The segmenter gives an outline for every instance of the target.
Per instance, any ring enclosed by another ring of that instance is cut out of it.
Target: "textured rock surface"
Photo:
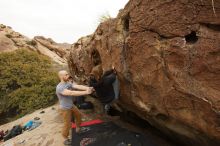
[[[104,69],[108,69],[112,64],[117,69],[121,83],[121,94],[120,105],[126,110],[134,112],[169,136],[182,143],[187,145],[191,144],[212,145],[219,145],[220,141],[220,41],[220,1],[216,0],[214,4],[216,15],[214,15],[211,0],[206,1],[198,0],[157,0],[153,1],[145,0],[130,0],[123,10],[121,10],[116,19],[112,19],[100,24],[95,33],[89,36],[82,38],[72,46],[71,52],[69,58],[69,66],[76,79],[84,81],[94,65],[102,63]]]
[[[55,53],[60,57],[65,59],[66,61],[66,56],[69,51],[71,47],[71,45],[69,44],[64,44],[66,43],[60,44],[55,42],[51,39],[49,38],[47,39],[42,36],[38,36],[34,37],[34,40],[50,50],[51,51]]]
[[[31,50],[36,51],[49,57],[54,61],[59,64],[61,65],[65,65],[67,63],[66,59],[66,55],[69,51],[71,45],[67,44],[59,44],[55,42],[51,39],[47,39],[43,37],[36,37],[32,40],[13,30],[12,29],[11,27],[0,24],[0,52],[11,51],[21,48],[26,48]]]

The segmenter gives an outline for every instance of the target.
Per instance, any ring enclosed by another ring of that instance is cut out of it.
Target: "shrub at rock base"
[[[55,89],[57,81],[56,73],[51,69],[51,62],[46,56],[40,55],[38,53],[30,51],[23,49],[12,52],[2,53],[0,55],[0,123],[8,122],[9,118],[17,118],[23,115],[31,112],[37,109],[46,107],[55,103],[56,102]]]

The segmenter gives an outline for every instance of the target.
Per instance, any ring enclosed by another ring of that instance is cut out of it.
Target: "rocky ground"
[[[19,119],[9,123],[0,126],[0,130],[4,130],[11,129],[14,125],[18,125],[18,124],[22,125],[28,121],[34,119],[35,117],[39,117],[41,122],[42,122],[42,125],[31,131],[26,131],[22,134],[15,137],[5,142],[0,142],[0,146],[63,146],[63,140],[64,140],[61,135],[62,123],[62,118],[59,112],[59,107],[57,103],[56,105],[43,109],[38,110],[31,114],[25,116]],[[172,144],[163,138],[152,132],[151,129],[146,130],[128,123],[118,117],[112,117],[100,116],[100,110],[101,106],[100,105],[97,101],[92,98],[87,99],[93,102],[95,106],[95,110],[85,111],[81,111],[87,115],[83,116],[81,120],[86,121],[99,118],[105,121],[112,121],[116,124],[124,128],[129,129],[136,132],[145,134],[149,139],[153,139],[158,145],[159,146],[173,146],[173,144]],[[44,113],[40,112],[44,111]]]
[[[63,144],[63,140],[64,140],[61,135],[62,123],[62,117],[60,114],[59,107],[58,103],[55,105],[44,109],[40,109],[19,119],[6,124],[0,126],[0,130],[4,130],[5,131],[12,128],[15,125],[23,125],[30,120],[32,120],[36,117],[39,117],[41,122],[42,122],[42,125],[31,131],[26,131],[22,134],[5,142],[0,142],[0,146],[62,146]],[[87,98],[87,100],[93,102],[95,109],[96,110],[91,110],[83,111],[81,112],[86,114],[82,117],[82,121],[86,121],[94,119],[101,118],[99,115],[100,115],[100,111],[101,107],[100,103],[98,102],[93,98]],[[44,113],[40,112],[44,111]]]
[[[51,146],[62,146],[63,142],[61,135],[62,121],[58,111],[58,105],[54,105],[54,106],[46,108],[47,109],[38,110],[31,114],[27,115],[22,118],[4,125],[1,125],[0,128],[1,130],[5,130],[10,129],[15,125],[21,124],[22,125],[30,120],[32,120],[36,117],[39,117],[42,122],[42,125],[31,131],[26,131],[22,134],[5,142],[1,142],[0,146]],[[41,114],[40,113],[41,111],[45,111],[45,113]]]

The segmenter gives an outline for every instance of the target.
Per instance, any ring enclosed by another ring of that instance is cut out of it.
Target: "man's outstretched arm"
[[[62,90],[64,91],[60,93],[63,95],[66,96],[79,96],[88,95],[92,93],[93,92],[92,89],[88,88],[87,90],[83,91],[74,91],[66,89]]]
[[[72,86],[74,87],[72,88],[80,90],[85,91],[91,88],[83,85],[78,85],[76,84]]]

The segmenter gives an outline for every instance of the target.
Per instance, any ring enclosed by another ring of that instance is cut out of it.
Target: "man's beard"
[[[70,79],[66,79],[64,78],[63,80],[64,82],[68,82],[69,80]]]

